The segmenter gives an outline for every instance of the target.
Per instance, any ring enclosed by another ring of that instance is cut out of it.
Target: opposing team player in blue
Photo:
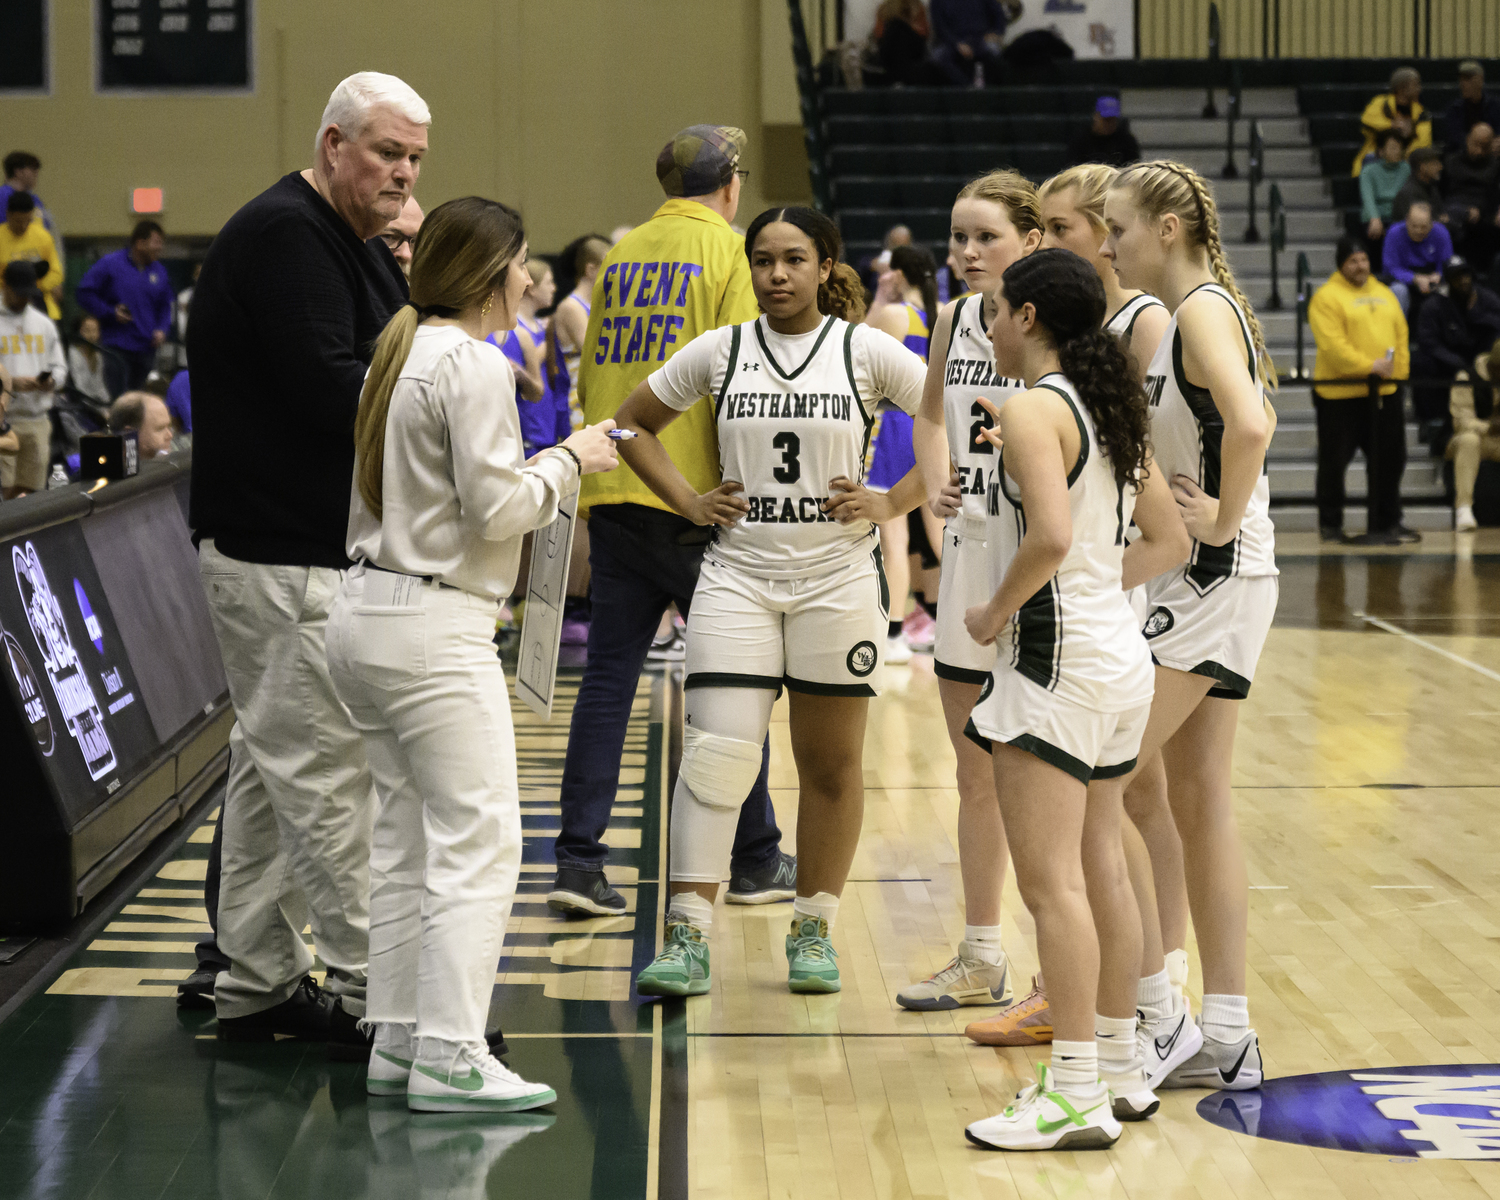
[[[786,946],[789,988],[795,992],[838,992],[840,977],[830,933],[861,831],[864,799],[861,759],[869,698],[876,695],[890,601],[875,525],[913,509],[923,496],[915,469],[883,495],[862,486],[863,468],[875,407],[884,397],[909,414],[920,404],[925,369],[920,359],[896,340],[861,324],[864,294],[830,219],[796,207],[764,211],[749,227],[745,242],[760,319],[699,335],[633,391],[616,415],[620,426],[640,436],[622,444],[630,467],[665,503],[698,524],[715,526],[687,625],[685,745],[671,813],[670,895],[665,949],[636,979],[641,995],[703,995],[710,987],[708,936],[742,801],[757,776],[774,701],[784,687],[790,694],[790,734],[799,780],[797,896]],[[674,465],[656,435],[705,396],[715,408],[723,483],[700,495]]]

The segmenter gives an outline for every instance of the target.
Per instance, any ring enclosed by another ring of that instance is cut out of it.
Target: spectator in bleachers
[[[35,155],[25,151],[13,151],[5,156],[3,162],[4,184],[0,186],[0,212],[4,212],[6,203],[13,192],[24,192],[31,195],[35,203],[41,222],[53,239],[59,258],[65,258],[65,249],[60,229],[53,215],[35,191],[42,163]]]
[[[115,400],[109,411],[108,427],[113,432],[136,431],[139,458],[143,461],[169,453],[172,447],[173,431],[172,417],[165,402],[153,393],[145,391],[128,391]]]
[[[154,367],[157,349],[163,344],[170,328],[174,295],[166,269],[158,263],[164,246],[164,231],[156,221],[142,220],[132,229],[128,247],[103,256],[84,275],[77,288],[78,304],[101,320],[101,343],[113,351],[105,364],[112,397],[140,387]]]
[[[1404,414],[1397,383],[1409,377],[1408,326],[1394,292],[1372,277],[1368,256],[1355,238],[1346,236],[1337,243],[1335,273],[1312,295],[1307,315],[1316,343],[1313,397],[1317,423],[1318,455],[1316,486],[1320,533],[1324,541],[1342,541],[1346,470],[1357,448],[1365,453],[1367,464],[1368,525],[1361,542],[1392,545],[1404,537],[1399,487],[1406,460]],[[1368,377],[1380,376],[1380,403],[1371,400]]]
[[[1404,314],[1411,311],[1413,290],[1420,296],[1428,295],[1440,281],[1442,265],[1453,256],[1452,240],[1446,228],[1434,221],[1431,206],[1424,201],[1411,204],[1404,220],[1399,221],[1388,230],[1383,245],[1384,274],[1391,278],[1391,289],[1400,301]]]
[[[1394,200],[1411,175],[1411,168],[1406,160],[1403,140],[1394,130],[1386,129],[1376,135],[1376,158],[1366,165],[1360,176],[1361,218],[1364,224],[1367,246],[1373,271],[1378,274],[1380,270],[1380,249],[1387,227],[1396,219],[1393,214]]]
[[[1464,147],[1469,131],[1478,123],[1488,124],[1492,130],[1500,130],[1500,98],[1486,91],[1483,67],[1479,62],[1471,60],[1461,63],[1458,69],[1459,97],[1448,109],[1444,117],[1443,132],[1445,143],[1451,150],[1458,151]]]
[[[60,320],[61,313],[60,304],[64,271],[54,240],[41,222],[35,219],[36,203],[29,193],[14,190],[6,199],[5,221],[0,230],[0,266],[15,261],[25,261],[33,264],[36,286],[46,313],[54,321]]]
[[[0,276],[0,361],[10,373],[11,400],[7,416],[20,441],[17,454],[0,458],[0,488],[7,500],[44,488],[50,459],[52,426],[49,415],[55,392],[66,384],[67,368],[56,326],[36,305],[36,271],[31,263],[23,260],[8,262]]]
[[[1447,225],[1447,213],[1442,188],[1443,159],[1441,151],[1434,147],[1426,147],[1410,155],[1408,159],[1411,175],[1398,192],[1393,202],[1392,215],[1396,221],[1404,220],[1412,203],[1421,202],[1429,205],[1436,219]]]
[[[1366,158],[1375,151],[1375,137],[1382,129],[1393,128],[1403,137],[1408,154],[1432,144],[1432,128],[1430,114],[1426,113],[1419,101],[1422,85],[1420,74],[1412,67],[1399,67],[1392,73],[1389,91],[1376,96],[1370,101],[1360,119],[1364,141],[1354,160],[1351,175],[1359,176]]]
[[[1486,287],[1476,284],[1472,266],[1459,256],[1447,261],[1442,272],[1447,294],[1436,290],[1422,306],[1416,325],[1412,368],[1415,377],[1451,380],[1468,369],[1475,356],[1500,338],[1500,297]],[[1414,390],[1414,405],[1423,429],[1423,441],[1441,448],[1446,442],[1446,418],[1449,406],[1448,389],[1423,385]]]
[[[931,20],[934,36],[933,61],[946,81],[963,87],[976,82],[976,68],[983,69],[985,82],[992,85],[999,82],[1003,76],[1002,55],[1008,8],[998,0],[931,0]]]
[[[191,406],[191,388],[189,372],[183,369],[174,376],[167,390],[165,402],[175,421],[184,433],[191,435],[193,428]]]
[[[390,249],[403,273],[409,281],[414,243],[424,217],[423,211],[413,196],[408,199],[397,218],[388,224],[379,236]]]
[[[922,0],[885,0],[877,10],[874,33],[880,59],[889,83],[916,85],[928,82],[930,77],[927,48],[930,31],[928,15]]]
[[[85,314],[77,321],[74,337],[67,353],[71,389],[101,409],[107,409],[111,400],[104,376],[103,364],[105,356],[99,347],[100,332],[98,320],[90,314]]]
[[[1068,151],[1067,166],[1087,163],[1103,163],[1117,168],[1140,160],[1139,144],[1122,117],[1120,100],[1112,96],[1102,96],[1097,99],[1089,128],[1080,131],[1071,141]]]
[[[1500,340],[1475,357],[1472,368],[1477,379],[1472,379],[1462,371],[1450,391],[1450,413],[1454,431],[1446,453],[1454,464],[1455,514],[1454,528],[1461,533],[1478,527],[1473,511],[1474,490],[1481,460],[1500,461],[1500,414],[1494,406],[1494,385],[1500,381]],[[1490,414],[1487,419],[1476,416],[1476,394],[1481,388],[1489,393]]]
[[[888,229],[882,239],[882,249],[878,254],[862,257],[856,268],[867,291],[874,292],[878,284],[879,278],[888,270],[893,250],[900,246],[912,245],[914,239],[910,228],[904,224],[897,224]]]
[[[1495,131],[1488,123],[1478,122],[1469,129],[1463,149],[1449,154],[1445,166],[1445,192],[1449,213],[1449,228],[1457,247],[1481,272],[1487,268],[1495,252],[1497,225],[1500,221],[1500,161],[1495,154]]]

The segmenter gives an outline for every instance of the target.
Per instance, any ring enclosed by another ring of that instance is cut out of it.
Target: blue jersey
[[[543,372],[545,387],[540,399],[533,401],[523,397],[518,388],[516,398],[524,446],[530,452],[556,444],[559,439],[559,391],[546,376],[545,366]],[[545,325],[541,322],[531,322],[519,316],[516,328],[507,332],[492,334],[487,340],[498,347],[517,368],[524,367],[525,359],[520,337],[526,337],[533,348],[542,346],[545,336]],[[567,405],[567,386],[564,382],[560,397],[562,421],[566,423]]]

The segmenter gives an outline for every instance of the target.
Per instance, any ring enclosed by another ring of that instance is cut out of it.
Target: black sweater
[[[256,563],[344,568],[354,450],[352,432],[361,389],[376,338],[407,296],[406,284],[390,251],[377,239],[364,243],[302,176],[293,172],[245,205],[224,225],[207,254],[195,289],[187,339],[193,393],[194,455],[189,519],[196,539],[212,538],[223,555]]]

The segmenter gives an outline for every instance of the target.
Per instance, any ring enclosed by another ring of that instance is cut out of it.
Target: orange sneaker
[[[1033,977],[1033,991],[1024,999],[991,1018],[969,1024],[965,1029],[965,1036],[982,1045],[1009,1046],[1031,1046],[1052,1043],[1053,1033],[1049,1004],[1039,978]]]

